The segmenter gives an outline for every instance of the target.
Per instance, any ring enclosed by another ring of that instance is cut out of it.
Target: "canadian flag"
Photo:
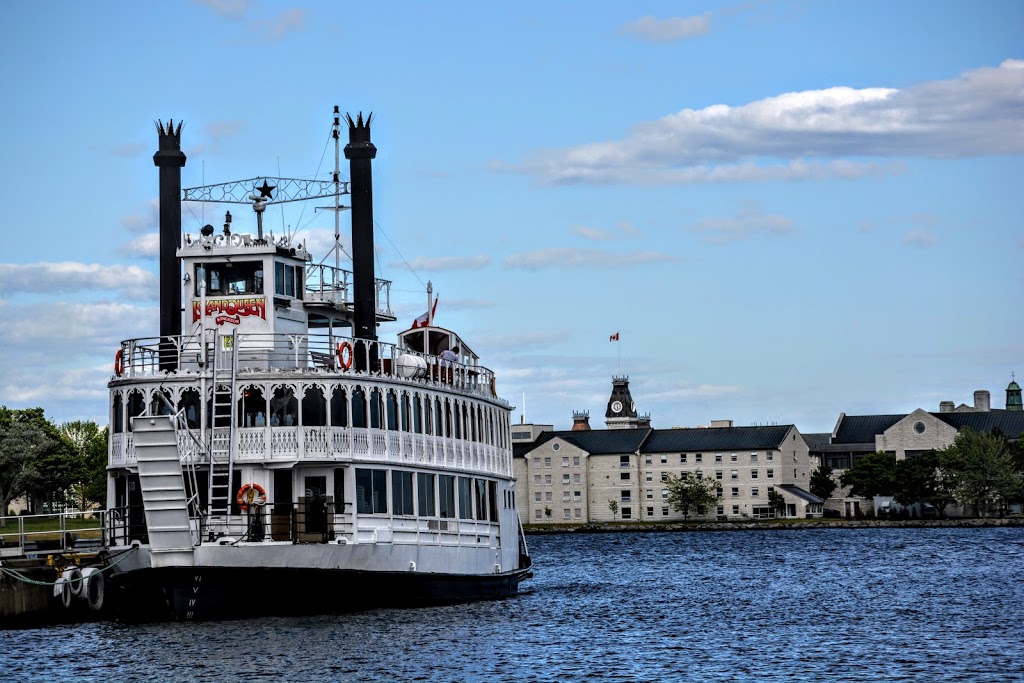
[[[619,332],[614,333],[616,334],[610,335],[609,342],[619,341],[619,336],[620,336]]]
[[[427,326],[436,311],[438,301],[438,297],[435,297],[434,303],[430,310],[415,319],[412,325],[411,329],[414,329]]]

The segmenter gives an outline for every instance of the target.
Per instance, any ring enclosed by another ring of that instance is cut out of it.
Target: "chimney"
[[[974,407],[976,412],[989,412],[991,409],[991,403],[990,392],[986,390],[978,390],[974,392]]]
[[[589,411],[573,411],[573,425],[571,431],[590,431],[591,429],[589,422]]]
[[[179,121],[176,128],[172,118],[165,127],[161,121],[156,121],[159,141],[158,151],[153,156],[154,163],[159,169],[159,291],[160,313],[160,369],[164,371],[177,370],[177,347],[171,338],[181,336],[182,299],[181,267],[176,252],[180,244],[181,226],[181,168],[186,164],[186,157],[180,148],[180,135],[183,123]]]
[[[941,401],[939,405],[939,413],[950,413],[954,412],[955,406],[954,401]]]
[[[353,336],[358,340],[376,341],[376,301],[374,261],[372,186],[372,174],[371,163],[377,151],[370,139],[370,125],[372,113],[364,119],[360,112],[355,119],[346,114],[349,130],[349,142],[344,149],[345,156],[350,162],[353,286]],[[356,369],[366,371],[367,359],[373,366],[376,353],[376,344],[371,345],[370,356],[361,348],[362,342],[357,340],[356,357]]]

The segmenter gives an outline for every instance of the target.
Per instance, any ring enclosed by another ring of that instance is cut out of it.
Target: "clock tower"
[[[629,389],[628,376],[614,376],[612,383],[612,389],[606,412],[606,425],[608,429],[630,429],[639,427],[638,416],[635,403],[632,398]]]

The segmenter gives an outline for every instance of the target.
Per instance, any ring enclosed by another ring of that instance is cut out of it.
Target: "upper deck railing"
[[[288,334],[282,333],[261,333],[239,334],[234,337],[219,334],[217,343],[208,330],[205,340],[199,335],[159,338],[141,338],[122,341],[114,379],[167,378],[161,363],[171,352],[175,356],[179,372],[205,372],[211,367],[214,353],[224,353],[231,342],[237,345],[237,365],[239,374],[269,372],[337,373],[415,381],[488,397],[496,397],[494,373],[484,366],[465,364],[402,348],[392,343],[365,340],[323,333]]]
[[[353,272],[324,264],[312,265],[306,265],[305,280],[305,299],[306,303],[320,302],[338,306],[346,306],[352,304]],[[379,316],[393,319],[394,315],[391,309],[390,294],[391,280],[375,279],[375,312]]]

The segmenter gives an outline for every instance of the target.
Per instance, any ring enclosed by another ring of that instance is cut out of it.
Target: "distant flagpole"
[[[617,372],[621,374],[621,348],[619,343],[620,341],[620,332],[618,331],[610,336],[609,341],[616,343],[617,355]]]

